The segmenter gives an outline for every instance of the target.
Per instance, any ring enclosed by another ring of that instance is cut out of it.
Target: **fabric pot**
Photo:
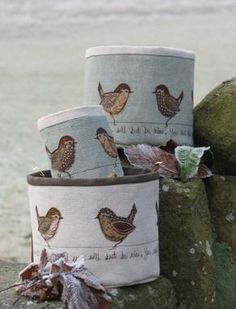
[[[113,287],[129,285],[151,281],[158,277],[159,273],[158,222],[159,184],[158,175],[153,173],[144,173],[135,169],[126,170],[126,176],[113,178],[87,179],[63,179],[49,177],[49,172],[36,173],[28,176],[30,206],[33,241],[33,255],[35,263],[39,261],[42,249],[46,248],[48,254],[65,252],[71,261],[83,254],[89,270],[101,279],[104,285]],[[132,171],[133,175],[129,175]]]
[[[46,116],[38,120],[38,127],[42,138],[45,144],[46,151],[50,162],[52,175],[53,177],[74,178],[85,178],[108,177],[113,174],[119,176],[123,176],[123,172],[118,155],[115,143],[109,125],[102,108],[98,106],[88,106],[84,107],[79,107],[70,109]]]
[[[144,144],[158,145],[163,143],[170,139],[174,139],[179,144],[193,145],[192,131],[193,123],[193,87],[194,65],[194,52],[178,49],[158,47],[132,46],[102,46],[88,49],[86,53],[84,100],[87,104],[101,104],[106,112],[107,117],[117,144],[124,145],[145,143]]]

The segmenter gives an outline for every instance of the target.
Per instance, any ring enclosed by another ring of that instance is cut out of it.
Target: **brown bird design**
[[[118,85],[116,89],[112,92],[110,92],[104,93],[103,89],[100,82],[99,81],[98,90],[101,100],[100,104],[101,104],[106,112],[108,112],[113,119],[114,126],[115,124],[115,120],[114,115],[118,114],[123,110],[127,103],[129,96],[132,92],[128,84],[122,83]]]
[[[75,154],[75,145],[76,143],[74,139],[70,136],[64,136],[62,137],[61,137],[58,144],[58,148],[51,152],[47,147],[48,146],[45,147],[48,155],[51,161],[51,165],[52,169],[58,171],[58,176],[60,177],[62,172],[66,173],[71,178],[71,174],[66,170],[70,169],[74,162]]]
[[[115,167],[117,163],[118,154],[115,142],[114,143],[114,138],[108,134],[106,130],[102,128],[99,128],[96,133],[96,138],[100,143],[102,146],[104,150],[107,154],[109,156],[112,158],[116,159],[115,162]]]
[[[50,208],[47,213],[46,216],[40,216],[38,210],[37,205],[35,208],[37,217],[38,225],[38,230],[43,238],[49,247],[48,241],[54,237],[58,228],[60,220],[63,219],[60,212],[57,208]]]
[[[156,98],[158,109],[163,116],[167,118],[168,118],[166,122],[166,128],[168,125],[168,121],[176,115],[180,110],[180,105],[183,99],[184,95],[183,90],[181,93],[178,98],[176,98],[170,94],[169,90],[165,85],[161,84],[159,85],[158,85],[153,93],[156,95]]]
[[[133,223],[137,210],[135,203],[132,208],[128,217],[120,217],[115,214],[110,208],[103,208],[99,211],[97,216],[96,217],[99,221],[100,227],[104,235],[107,239],[117,243],[112,247],[114,248],[119,244],[136,228]]]

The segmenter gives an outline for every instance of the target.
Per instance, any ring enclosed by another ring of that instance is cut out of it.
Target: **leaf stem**
[[[16,283],[12,285],[5,288],[1,290],[0,289],[0,293],[1,293],[15,287],[22,285],[22,283]]]

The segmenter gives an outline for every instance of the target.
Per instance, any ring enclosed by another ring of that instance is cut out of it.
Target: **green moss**
[[[236,78],[231,79],[231,80],[224,82],[213,90],[204,98],[200,104],[195,107],[194,112],[194,136],[195,144],[199,146],[210,146],[215,158],[214,163],[214,167],[215,171],[221,174],[236,175],[236,155],[235,151],[236,147],[236,92]]]
[[[161,274],[170,279],[175,286],[178,302],[187,308],[215,308],[215,299],[214,301],[215,289],[214,264],[211,248],[212,237],[209,210],[207,198],[204,185],[202,181],[198,179],[192,180],[186,183],[182,183],[178,181],[170,179],[161,180],[160,203],[160,256]]]
[[[216,267],[216,289],[217,293],[216,296],[218,307],[220,309],[236,309],[236,265],[234,261],[233,254],[231,248],[225,243],[221,243],[215,242],[214,247],[214,255]]]

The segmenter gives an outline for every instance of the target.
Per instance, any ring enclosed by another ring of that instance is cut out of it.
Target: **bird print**
[[[107,155],[115,159],[115,167],[117,163],[118,154],[115,142],[114,143],[114,138],[108,134],[106,130],[102,128],[98,128],[96,134],[96,139],[99,141]]]
[[[159,85],[158,85],[153,93],[156,95],[156,98],[158,109],[163,116],[167,118],[168,118],[166,122],[166,128],[168,125],[168,121],[176,115],[180,110],[180,105],[183,99],[184,95],[183,90],[180,94],[178,98],[176,98],[170,94],[168,87],[162,84],[161,84]]]
[[[63,219],[60,212],[57,208],[50,208],[47,213],[46,216],[40,216],[38,210],[37,206],[35,206],[36,213],[38,224],[38,230],[43,238],[49,247],[48,241],[54,237],[57,231],[59,224],[60,220]]]
[[[100,105],[102,105],[104,110],[113,118],[113,123],[115,126],[115,120],[114,115],[118,114],[123,110],[127,103],[129,96],[132,92],[129,85],[124,83],[119,84],[113,92],[104,92],[100,82],[99,81],[98,90],[101,100]]]
[[[70,169],[74,162],[75,156],[75,145],[76,143],[74,139],[70,136],[64,136],[60,138],[57,149],[51,152],[47,147],[48,146],[45,147],[48,155],[51,161],[51,165],[52,169],[58,171],[58,176],[61,177],[61,172],[66,173],[71,179],[71,175],[68,171],[66,171]]]
[[[96,217],[99,221],[100,227],[102,231],[102,232],[107,239],[117,243],[112,247],[114,248],[119,244],[132,232],[133,232],[136,227],[133,223],[135,216],[137,212],[137,209],[135,204],[133,204],[133,206],[128,217],[120,217],[115,214],[110,208],[103,208],[99,211],[97,216]]]

